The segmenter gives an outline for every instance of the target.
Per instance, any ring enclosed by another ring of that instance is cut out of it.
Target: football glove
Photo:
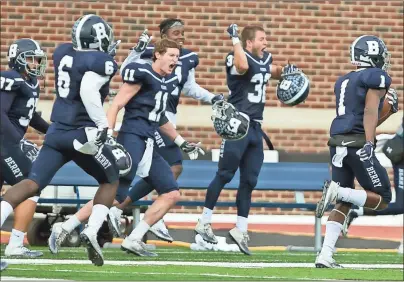
[[[390,87],[386,95],[386,99],[388,99],[388,102],[391,106],[390,112],[394,113],[398,112],[399,107],[398,104],[398,95],[396,90]]]
[[[139,53],[141,53],[145,51],[148,45],[152,39],[152,38],[153,37],[148,35],[148,31],[146,28],[140,36],[137,45],[132,49]]]
[[[238,28],[237,24],[231,24],[227,29],[227,31],[229,35],[232,40],[233,44],[234,45],[240,42],[238,32]]]
[[[199,154],[204,155],[205,153],[203,149],[201,148],[200,147],[201,142],[198,142],[197,144],[189,142],[185,140],[179,135],[175,138],[174,143],[178,146],[179,146],[181,150],[188,154],[190,160],[195,160],[198,158]]]
[[[98,128],[97,134],[95,139],[94,140],[94,144],[98,147],[100,148],[107,140],[108,136],[108,128],[106,127],[104,128]]]
[[[216,103],[217,101],[221,101],[224,100],[224,95],[222,94],[218,94],[216,95],[211,99],[211,103],[212,105]]]
[[[36,144],[23,138],[23,139],[20,140],[20,148],[23,153],[31,160],[31,162],[35,161],[39,151],[39,149]]]
[[[291,64],[288,63],[288,64],[283,67],[282,70],[281,77],[285,76],[286,75],[294,73],[298,73],[302,71],[295,65]]]
[[[372,163],[373,163],[372,159],[374,156],[374,145],[371,141],[367,141],[365,145],[355,153],[360,157],[360,159],[362,162],[369,161]]]

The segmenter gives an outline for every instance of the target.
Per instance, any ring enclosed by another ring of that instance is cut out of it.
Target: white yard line
[[[169,261],[119,261],[107,260],[103,263],[106,265],[161,265],[199,266],[215,267],[234,268],[284,268],[296,267],[305,268],[313,268],[315,263],[264,263],[260,262],[252,263],[228,262],[199,262]],[[41,265],[63,265],[70,264],[81,265],[85,264],[89,265],[92,263],[88,260],[65,260],[43,259],[6,259],[9,264]],[[403,269],[403,264],[343,264],[344,268],[359,269]]]

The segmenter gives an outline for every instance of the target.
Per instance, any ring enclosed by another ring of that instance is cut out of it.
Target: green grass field
[[[156,250],[159,256],[155,258],[142,258],[127,254],[118,249],[104,249],[105,265],[101,267],[95,267],[88,261],[84,248],[64,248],[58,256],[51,255],[46,248],[34,248],[44,250],[44,256],[39,259],[6,259],[10,264],[9,268],[0,274],[4,277],[16,277],[79,280],[99,280],[108,281],[131,280],[177,281],[206,280],[226,281],[251,280],[263,281],[276,280],[304,280],[311,281],[316,279],[321,280],[399,280],[403,281],[403,257],[395,253],[340,252],[335,255],[335,259],[347,268],[338,270],[328,269],[314,269],[315,254],[279,251],[255,251],[253,256],[246,256],[240,253],[206,252],[195,252],[182,247],[160,248]]]

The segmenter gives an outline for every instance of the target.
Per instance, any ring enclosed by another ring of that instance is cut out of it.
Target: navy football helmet
[[[8,53],[8,64],[10,68],[20,73],[25,72],[29,75],[38,77],[42,77],[44,76],[47,64],[47,57],[45,52],[40,46],[38,42],[32,39],[25,38],[23,39],[19,39],[15,41],[9,46]]]
[[[213,114],[211,118],[213,122],[216,131],[223,139],[228,140],[237,140],[242,139],[248,133],[250,118],[245,114],[239,112],[232,104],[227,102],[223,100],[219,100],[212,106],[213,110]]]
[[[124,147],[120,144],[116,142],[114,138],[110,138],[106,141],[105,145],[109,146],[114,156],[117,165],[119,169],[119,176],[122,177],[127,175],[130,171],[132,167],[132,159],[130,155]]]
[[[287,105],[292,106],[299,104],[305,101],[308,96],[310,89],[310,82],[307,76],[298,69],[293,65],[288,64],[284,68],[282,73],[281,78],[278,83],[276,89],[276,93],[277,97],[282,103]]]
[[[90,14],[80,17],[74,24],[72,30],[72,40],[73,46],[76,50],[91,49],[102,51],[106,53],[112,54],[114,51],[114,45],[116,48],[117,45],[114,41],[114,37],[112,28],[100,17],[94,14]]]
[[[389,69],[390,63],[390,55],[384,42],[379,38],[375,36],[369,35],[364,35],[355,39],[355,40],[352,44],[350,49],[351,63],[356,66],[365,67],[374,67],[382,69],[386,71]]]

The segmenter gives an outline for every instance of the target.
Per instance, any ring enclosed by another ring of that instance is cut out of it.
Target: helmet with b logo
[[[351,63],[356,66],[365,67],[374,67],[382,69],[386,71],[389,69],[390,63],[390,55],[384,42],[379,37],[371,35],[364,35],[355,39],[355,40],[352,44],[350,49]]]
[[[113,46],[115,46],[113,31],[111,27],[100,17],[93,14],[89,14],[81,17],[77,20],[73,26],[72,33],[72,40],[73,46],[76,50],[80,50],[91,49],[102,51],[108,53],[112,53]]]

